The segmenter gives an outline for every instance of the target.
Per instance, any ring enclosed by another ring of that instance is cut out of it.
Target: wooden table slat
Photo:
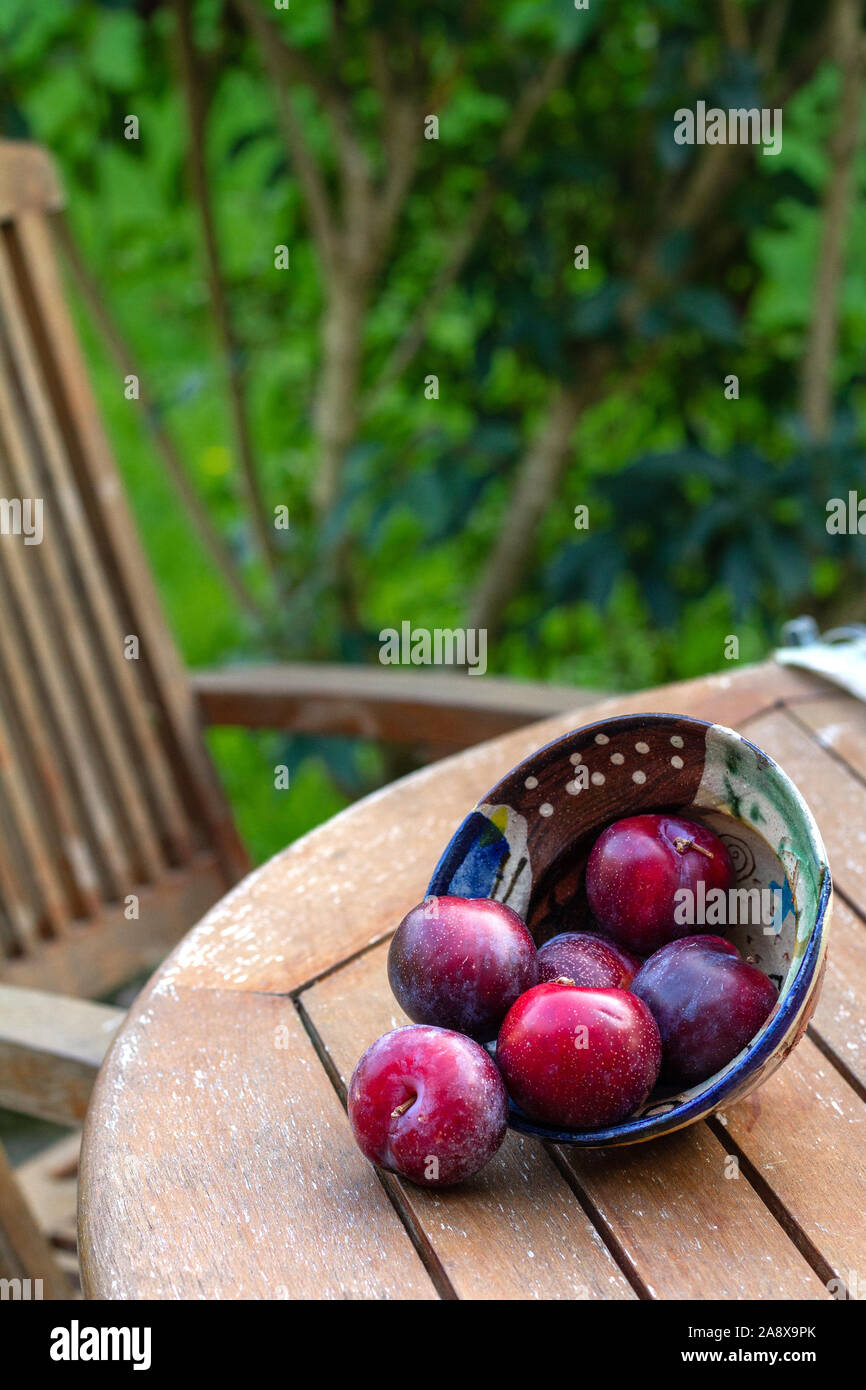
[[[866,915],[866,785],[840,761],[824,749],[784,710],[749,721],[744,731],[749,738],[778,762],[802,791],[820,828],[827,850],[834,882]]]
[[[719,1116],[726,1133],[763,1177],[790,1216],[838,1276],[844,1279],[851,1270],[860,1270],[861,1280],[866,1252],[866,1106],[810,1039],[804,1038],[764,1086]]]
[[[845,694],[837,693],[829,697],[799,702],[791,707],[795,717],[811,729],[821,744],[833,752],[866,780],[866,705]]]
[[[607,1223],[652,1297],[668,1299],[814,1299],[828,1297],[825,1287],[745,1178],[729,1178],[725,1150],[703,1122],[650,1143],[609,1150],[560,1150],[588,1195]]]
[[[852,1077],[861,1088],[861,1095],[866,1089],[866,924],[837,896],[833,909],[832,933],[825,976],[818,1005],[809,1031]]]

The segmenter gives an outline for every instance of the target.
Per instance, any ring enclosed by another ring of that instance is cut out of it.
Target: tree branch
[[[559,52],[552,56],[540,77],[525,88],[501,137],[497,159],[491,166],[464,220],[462,229],[456,237],[451,257],[440,270],[414,321],[395,347],[368,395],[366,413],[373,409],[393,382],[401,376],[424,342],[429,322],[456,281],[474,246],[493,205],[498,187],[497,163],[516,156],[522,146],[534,118],[553,90],[562,82],[568,67],[569,57],[567,53]]]
[[[772,70],[777,59],[779,47],[789,15],[791,0],[772,0],[766,5],[757,41],[757,57],[760,70],[765,72]]]
[[[263,611],[246,586],[233,554],[213,524],[207,511],[192,485],[175,446],[163,422],[159,408],[146,391],[142,373],[128,344],[121,333],[84,261],[65,214],[60,212],[54,222],[55,233],[63,250],[66,263],[81,295],[97,326],[113,359],[124,375],[133,374],[139,379],[139,399],[148,428],[163,457],[168,476],[203,546],[228,589],[242,609],[258,624],[264,620]]]
[[[567,465],[569,444],[573,430],[585,408],[593,403],[604,376],[597,356],[590,378],[578,387],[562,387],[555,393],[546,422],[520,467],[499,538],[487,560],[471,610],[472,624],[496,633],[506,607],[518,587],[533,548],[535,531]],[[729,155],[740,147],[710,146],[693,170],[683,198],[667,200],[668,215],[638,262],[635,272],[635,288],[621,312],[624,321],[632,326],[645,305],[659,290],[662,279],[656,268],[658,246],[674,227],[693,229],[714,209],[734,167]]]
[[[202,227],[209,292],[222,354],[237,456],[240,463],[242,485],[252,524],[262,554],[278,592],[282,590],[281,564],[273,527],[268,516],[255,461],[247,408],[245,377],[240,358],[240,345],[235,334],[226,293],[205,158],[207,102],[202,89],[199,60],[195,49],[189,0],[173,0],[177,21],[178,52],[189,134],[188,163],[190,177]]]
[[[836,0],[832,12],[832,52],[841,74],[837,126],[830,145],[831,168],[823,202],[821,238],[814,292],[814,306],[803,363],[801,389],[802,412],[811,435],[818,441],[824,441],[830,432],[833,404],[833,369],[838,345],[841,282],[844,271],[845,246],[853,199],[855,162],[859,144],[864,91],[864,66],[861,28],[863,0]]]
[[[734,51],[743,52],[747,50],[749,42],[748,25],[738,0],[720,0],[720,12],[723,32],[727,46]]]
[[[236,0],[238,10],[256,42],[274,94],[279,122],[290,160],[294,167],[305,201],[313,238],[326,271],[334,264],[338,253],[338,234],[335,217],[322,173],[306,139],[302,126],[293,108],[290,92],[290,81],[284,48],[274,44],[274,23],[266,17],[256,0]]]
[[[522,463],[498,538],[485,564],[479,585],[470,608],[469,625],[495,635],[508,602],[518,587],[530,555],[536,529],[560,480],[567,459],[571,438],[585,403],[585,393],[571,386],[560,385],[538,432]]]
[[[371,250],[376,261],[381,263],[416,171],[420,146],[422,111],[411,96],[392,100],[386,113],[386,129],[383,133],[388,157],[388,168],[374,211],[374,244]]]
[[[288,89],[291,83],[308,86],[316,95],[332,126],[342,185],[344,221],[343,253],[351,255],[361,249],[361,239],[357,234],[350,236],[352,225],[350,214],[361,217],[364,228],[369,226],[372,177],[367,157],[357,136],[350,102],[339,78],[333,74],[325,77],[307,57],[288,42],[281,27],[266,15],[256,0],[234,0],[244,19],[256,37],[279,89]],[[332,41],[338,48],[343,29],[338,25],[336,38]],[[337,53],[334,47],[332,57],[335,68]]]

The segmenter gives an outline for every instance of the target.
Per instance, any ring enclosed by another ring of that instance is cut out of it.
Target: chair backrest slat
[[[123,841],[109,813],[100,754],[87,740],[84,713],[76,698],[76,687],[71,678],[67,639],[50,583],[46,582],[40,546],[25,547],[20,536],[8,535],[0,537],[1,554],[9,593],[9,615],[17,619],[18,639],[25,647],[25,658],[34,670],[37,687],[44,693],[40,704],[51,731],[58,756],[65,759],[79,789],[82,812],[82,828],[86,828],[102,870],[104,887],[109,896],[117,897],[133,877]],[[18,433],[21,423],[8,391],[8,360],[0,350],[0,478],[4,497],[16,500],[38,496],[37,492],[22,492],[20,474],[12,471],[11,460],[17,452],[19,463],[27,454],[26,444]]]
[[[152,940],[166,935],[160,914],[174,927],[184,903],[196,902],[234,881],[247,864],[203,741],[189,684],[168,634],[91,393],[57,265],[50,220],[63,204],[51,162],[39,148],[0,140],[0,509],[0,743],[0,978],[38,979],[35,955],[50,951],[50,979],[63,978],[64,952],[77,987],[103,990],[135,966],[134,938],[123,920],[124,905],[147,901],[149,922],[142,921],[142,960],[154,957]],[[29,545],[11,523],[25,520],[24,505],[41,501],[42,540]],[[102,962],[92,934],[110,931]],[[201,880],[201,893],[183,885]]]
[[[57,867],[65,885],[72,918],[93,917],[98,913],[101,900],[99,871],[81,827],[85,818],[73,771],[51,720],[46,716],[44,696],[39,684],[35,661],[30,659],[30,642],[17,619],[4,567],[0,565],[0,669],[3,673],[2,695],[7,708],[9,724],[16,731],[12,741],[19,757],[26,760],[28,782],[32,792],[39,800],[43,828],[53,839]],[[0,432],[0,488],[2,484],[2,436]]]
[[[75,331],[65,302],[48,220],[27,210],[15,222],[35,302],[43,327],[46,350],[46,368],[66,436],[68,455],[81,501],[89,518],[93,537],[126,633],[139,634],[142,652],[137,671],[159,716],[171,766],[183,790],[185,802],[196,825],[203,821],[231,876],[243,871],[247,861],[203,743],[196,706],[185,672],[167,632],[159,601],[117,473],[83,363]]]
[[[69,904],[65,901],[59,876],[55,867],[56,851],[47,836],[45,823],[33,794],[21,748],[4,706],[0,702],[0,797],[16,827],[23,858],[31,868],[34,898],[38,905],[38,921],[45,934],[62,932],[70,915]]]
[[[180,860],[190,857],[191,839],[166,761],[165,752],[153,734],[140,687],[135,682],[111,602],[77,495],[69,485],[69,469],[57,420],[23,314],[24,307],[4,244],[13,245],[10,231],[0,235],[0,305],[7,303],[20,373],[45,466],[40,485],[49,503],[48,524],[57,529],[58,550],[65,550],[73,601],[63,603],[73,634],[84,649],[90,636],[93,649],[83,668],[82,679],[91,686],[89,703],[99,723],[117,787],[129,814],[132,832],[148,874],[158,877],[163,867],[158,827],[152,824],[153,811],[165,814],[175,856]],[[140,785],[130,769],[140,763],[142,777]]]
[[[3,240],[0,234],[0,309],[8,329],[4,367],[8,376],[17,375],[21,413],[27,421],[23,428],[10,427],[10,436],[16,440],[10,452],[19,465],[18,482],[21,497],[40,498],[43,504],[43,523],[52,533],[47,544],[24,549],[24,560],[33,577],[41,569],[42,591],[55,613],[57,630],[52,645],[67,674],[67,690],[74,686],[79,690],[77,733],[90,744],[93,764],[102,764],[102,780],[106,801],[105,825],[111,824],[111,837],[126,844],[127,854],[124,869],[128,881],[157,879],[162,871],[162,857],[142,808],[140,788],[122,744],[117,723],[109,707],[104,674],[91,638],[96,636],[83,605],[82,576],[71,564],[64,524],[64,484],[52,472],[61,466],[47,398],[41,393],[28,338],[16,298]],[[33,441],[32,451],[21,446],[25,429]],[[27,466],[35,457],[41,465],[38,476]],[[114,638],[119,648],[123,637],[117,632]],[[75,506],[67,490],[65,500]]]

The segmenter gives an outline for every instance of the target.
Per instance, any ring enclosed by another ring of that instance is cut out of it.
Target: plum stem
[[[403,1115],[411,1106],[417,1098],[417,1096],[413,1094],[412,1096],[400,1105],[395,1108],[391,1113],[391,1118],[397,1118]]]
[[[569,977],[558,977],[552,982],[559,984],[572,986],[576,985],[574,979]]]
[[[714,857],[713,853],[704,847],[697,844],[694,840],[681,837],[674,838],[674,846],[678,853],[683,854],[688,849],[694,849],[708,858],[713,859]]]

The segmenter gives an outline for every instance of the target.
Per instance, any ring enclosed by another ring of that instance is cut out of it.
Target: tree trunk
[[[830,432],[833,410],[833,370],[838,346],[841,284],[844,270],[845,246],[855,186],[855,162],[859,143],[863,101],[862,0],[837,0],[833,15],[833,54],[841,69],[838,124],[831,143],[831,168],[823,204],[822,228],[814,295],[814,306],[802,371],[802,412],[811,435],[818,442],[824,441]]]
[[[487,562],[470,613],[470,626],[487,630],[489,636],[494,635],[500,626],[505,607],[518,586],[531,552],[537,527],[553,497],[568,460],[571,438],[583,406],[583,393],[575,387],[561,386],[539,433],[523,461],[500,535]]]
[[[331,282],[322,327],[322,361],[314,415],[314,426],[318,448],[318,463],[313,499],[320,518],[330,511],[341,495],[341,477],[346,453],[356,435],[358,424],[363,330],[368,298],[367,279],[357,273]]]

